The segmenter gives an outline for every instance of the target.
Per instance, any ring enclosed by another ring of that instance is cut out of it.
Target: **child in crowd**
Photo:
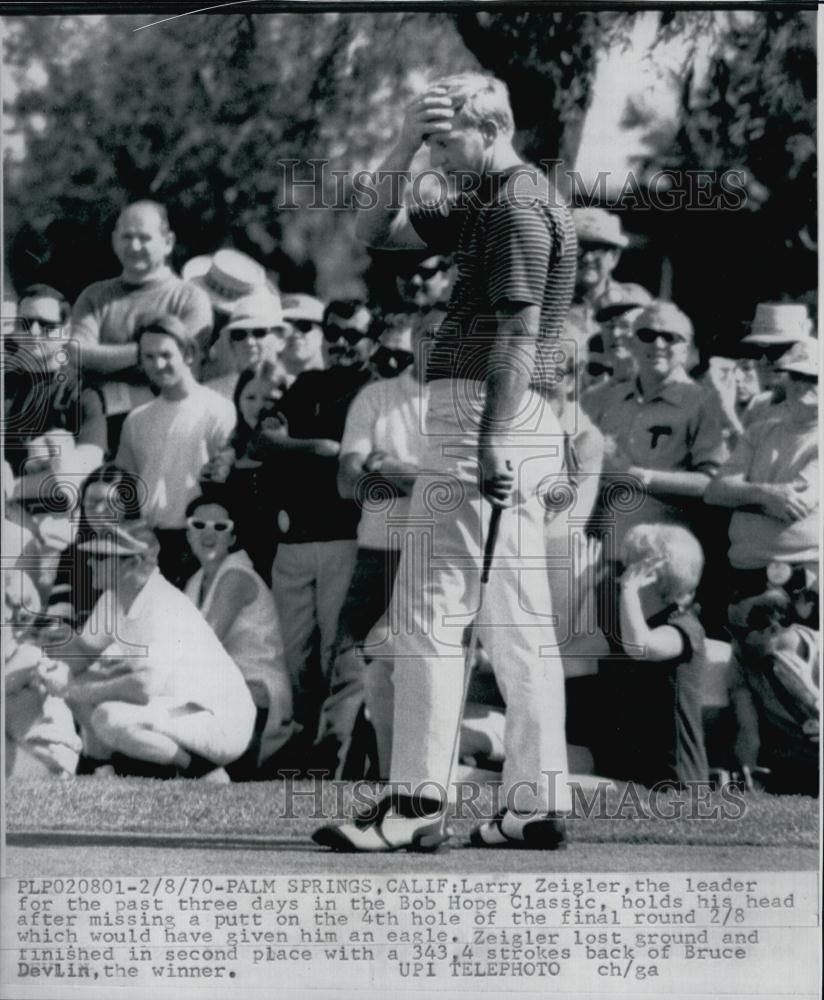
[[[623,541],[622,560],[625,568],[619,582],[620,638],[624,659],[609,661],[601,676],[607,687],[602,692],[611,717],[613,738],[605,748],[604,773],[652,786],[663,781],[681,783],[709,780],[703,732],[701,691],[705,636],[694,600],[705,562],[698,540],[681,525],[643,524],[634,526]]]
[[[143,322],[136,332],[142,368],[158,394],[156,398],[132,411],[125,420],[116,461],[117,465],[141,478],[146,489],[143,514],[160,541],[159,569],[171,582],[181,586],[187,575],[186,507],[199,492],[199,478],[204,465],[224,449],[235,424],[235,412],[231,402],[207,387],[197,383],[192,369],[196,355],[195,341],[184,322],[173,315],[160,315]]]
[[[793,620],[792,598],[782,589],[771,588],[761,594],[741,601],[731,607],[729,615],[735,658],[730,686],[732,703],[738,727],[736,755],[748,787],[753,787],[753,776],[760,771],[764,776],[763,783],[769,791],[817,795],[819,782],[820,645],[818,632]]]

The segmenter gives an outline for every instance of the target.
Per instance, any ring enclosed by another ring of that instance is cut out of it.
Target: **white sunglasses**
[[[193,517],[187,519],[187,526],[198,533],[210,528],[217,532],[221,533],[233,530],[235,523],[231,520],[209,520]]]

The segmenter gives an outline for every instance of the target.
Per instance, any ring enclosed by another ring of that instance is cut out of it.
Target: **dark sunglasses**
[[[350,347],[355,345],[361,340],[369,337],[369,333],[356,328],[343,327],[333,324],[324,328],[323,335],[325,340],[330,343],[334,343],[343,338]]]
[[[280,331],[274,328],[235,328],[230,331],[230,338],[232,342],[237,343],[245,341],[250,336],[256,339],[262,339],[271,334],[276,334]]]
[[[42,333],[49,335],[61,330],[65,324],[58,322],[49,321],[37,318],[32,318],[18,317],[15,325],[21,332],[32,333],[36,324]]]
[[[398,374],[410,366],[414,360],[414,356],[412,352],[398,349],[392,349],[379,346],[372,356],[373,363],[378,370]]]
[[[758,349],[757,347],[755,354],[752,356],[754,360],[763,360],[770,364],[775,364],[787,353],[792,345],[783,344],[775,346]]]
[[[660,338],[668,345],[686,342],[684,337],[678,334],[667,331],[661,331],[645,328],[636,331],[637,338],[642,342],[650,345]]]
[[[613,371],[612,367],[596,362],[588,362],[586,370],[588,375],[592,377],[598,377],[601,375],[606,374],[611,375]]]
[[[318,328],[319,324],[311,320],[305,319],[297,319],[289,321],[293,330],[302,334],[307,334]]]
[[[415,277],[419,277],[423,280],[428,280],[440,273],[447,270],[447,266],[439,264],[431,265],[419,266],[409,275],[405,279],[407,283],[413,281]]]

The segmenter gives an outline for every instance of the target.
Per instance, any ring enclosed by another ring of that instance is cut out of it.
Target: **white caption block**
[[[229,989],[237,995],[277,984],[279,989],[334,989],[448,992],[520,992],[688,996],[720,995],[805,997],[817,995],[819,934],[816,880],[807,873],[706,874],[680,875],[371,876],[183,877],[7,879],[2,886],[3,985],[44,997],[54,985],[84,985],[83,996],[104,995],[111,987]]]

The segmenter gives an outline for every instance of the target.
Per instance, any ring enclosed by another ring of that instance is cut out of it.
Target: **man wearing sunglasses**
[[[724,422],[716,400],[688,376],[686,369],[693,341],[693,328],[690,319],[671,302],[657,302],[645,308],[635,320],[631,350],[638,368],[635,379],[616,388],[604,407],[601,426],[606,436],[604,472],[611,474],[603,481],[602,511],[614,519],[616,552],[629,528],[636,523],[690,523],[688,509],[696,510],[703,492],[727,456],[723,432]],[[633,510],[613,509],[609,497],[616,476],[639,492]]]
[[[376,346],[370,360],[371,367],[379,379],[393,379],[400,375],[410,367],[414,361],[412,342],[414,327],[421,325],[416,316],[404,313],[390,313],[383,316],[383,329],[378,337]]]
[[[782,416],[785,397],[785,386],[786,377],[779,365],[780,359],[796,344],[805,342],[810,338],[812,325],[805,305],[793,303],[758,303],[747,333],[740,343],[744,354],[757,362],[758,376],[762,392],[751,400],[740,419],[745,429],[763,420]]]
[[[337,487],[338,456],[348,410],[359,390],[374,377],[369,362],[375,347],[376,324],[364,302],[338,299],[326,307],[322,327],[329,369],[303,372],[284,395],[279,407],[288,429],[260,430],[260,450],[278,460],[280,473],[280,509],[276,512],[278,548],[272,569],[272,587],[282,624],[285,656],[293,682],[295,719],[302,725],[307,741],[306,767],[311,768],[311,742],[317,729],[319,709],[327,694],[337,619],[350,581],[357,547],[356,537],[359,509],[352,499],[340,497]]]
[[[293,293],[282,297],[283,320],[286,324],[285,343],[280,359],[289,375],[294,378],[306,371],[319,370],[326,368],[326,361],[323,350],[323,319],[325,308],[322,302],[313,296],[303,293]]]
[[[256,368],[261,361],[276,362],[284,347],[286,332],[280,301],[274,292],[266,288],[241,299],[234,304],[228,320],[220,334],[228,344],[233,370],[206,383],[212,389],[232,401],[240,372]]]
[[[759,593],[767,583],[789,584],[794,576],[807,577],[817,591],[820,528],[819,517],[818,400],[818,342],[811,337],[795,344],[775,365],[786,376],[785,399],[779,408],[781,416],[752,424],[738,442],[732,456],[706,491],[704,502],[734,509],[729,528],[729,560],[733,571],[732,588],[743,594]]]
[[[68,430],[99,464],[106,447],[106,428],[102,400],[96,391],[81,388],[76,343],[69,336],[69,304],[58,290],[44,284],[35,284],[25,289],[21,296],[14,328],[5,345],[4,385],[5,455],[17,475],[21,470],[21,464],[27,452],[27,443],[34,436],[58,429]]]
[[[398,291],[404,303],[420,312],[427,312],[433,309],[445,306],[448,301],[454,279],[454,271],[451,257],[443,254],[437,254],[428,257],[421,261],[408,273],[402,275],[397,278]]]

